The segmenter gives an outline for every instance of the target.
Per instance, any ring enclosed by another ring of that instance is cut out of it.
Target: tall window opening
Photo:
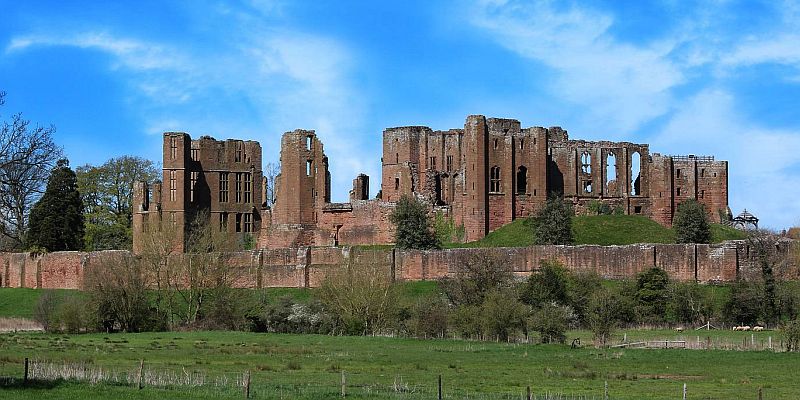
[[[395,186],[394,184],[395,190],[399,190],[400,183],[400,179],[399,178],[395,178]]]
[[[235,218],[235,231],[238,232],[242,232],[242,214],[240,213],[236,213]]]
[[[436,157],[434,156],[435,157],[430,157],[430,168],[434,170],[436,169]]]
[[[175,170],[171,170],[169,171],[170,191],[170,200],[172,201],[176,201],[177,193],[177,185],[176,172]]]
[[[500,168],[497,166],[493,166],[490,170],[490,192],[497,193],[501,192],[501,185]]]
[[[605,186],[607,194],[616,194],[617,170],[617,162],[615,154],[613,152],[609,152],[606,159],[606,179]]]
[[[244,219],[243,228],[244,232],[251,232],[253,231],[252,226],[252,217],[253,217],[251,213],[247,213],[243,214],[243,221]]]
[[[447,172],[451,172],[452,171],[453,161],[453,157],[452,155],[448,155],[447,157],[446,155],[446,170]]]
[[[237,203],[241,203],[242,201],[244,174],[239,172],[235,173],[235,202]]]
[[[251,174],[249,173],[244,173],[244,203],[251,203],[252,199],[252,193]]]
[[[641,163],[641,156],[639,152],[634,152],[631,157],[631,195],[640,195],[640,185]]]
[[[223,212],[219,214],[219,227],[220,231],[227,231],[228,221],[228,214],[224,212]]]
[[[172,160],[176,159],[177,155],[177,138],[173,136],[171,137],[170,138],[170,156]]]
[[[591,155],[588,151],[584,151],[581,155],[581,171],[586,174],[591,174]]]
[[[517,181],[517,191],[516,189],[517,194],[523,194],[527,193],[527,168],[524,166],[520,166],[517,171],[516,179]]]
[[[312,143],[313,139],[310,135],[306,137],[306,148],[307,150],[311,150],[312,147]]]
[[[240,142],[235,145],[235,162],[242,162],[243,154],[243,144]]]
[[[227,172],[219,172],[219,202],[225,203],[229,201],[228,177],[229,173]]]
[[[191,172],[190,175],[190,202],[194,202],[195,200],[195,189],[197,182],[199,173],[197,172]]]
[[[307,176],[311,176],[312,168],[312,160],[307,160],[306,169],[306,174]]]

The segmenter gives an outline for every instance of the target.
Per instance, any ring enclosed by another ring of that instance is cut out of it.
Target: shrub
[[[559,261],[551,260],[541,260],[539,271],[531,275],[523,286],[520,298],[525,303],[537,308],[544,304],[554,302],[561,305],[565,305],[569,304],[569,297],[567,288],[569,273]]]
[[[390,221],[396,226],[395,237],[395,242],[397,247],[405,249],[431,249],[440,248],[441,245],[431,225],[427,212],[426,206],[415,198],[407,195],[403,195],[390,215]]]
[[[409,333],[417,337],[446,337],[448,326],[448,306],[440,296],[428,296],[417,301],[413,307],[411,313],[411,317],[409,321]]]
[[[542,343],[565,343],[566,339],[565,333],[567,329],[571,327],[576,319],[573,311],[571,307],[559,304],[555,302],[552,302],[543,304],[538,308],[534,310],[528,321],[528,325],[530,329],[539,333]]]
[[[597,200],[593,200],[587,205],[587,209],[591,215],[612,215],[613,211],[610,205],[604,202]]]
[[[686,324],[701,323],[708,321],[712,318],[714,310],[713,303],[707,292],[698,284],[693,282],[691,283],[673,283],[668,286],[668,294],[669,300],[667,306],[667,311],[668,319],[674,322]]]
[[[693,199],[688,199],[678,205],[673,221],[673,225],[676,235],[676,241],[679,243],[710,243],[711,239],[711,232],[709,220],[704,205]]]
[[[54,332],[60,330],[60,324],[58,323],[57,312],[61,300],[53,290],[45,290],[37,301],[34,311],[33,317],[35,321],[41,325],[46,332]]]
[[[505,341],[516,332],[524,329],[527,318],[527,307],[517,300],[518,296],[514,291],[507,289],[505,290],[493,290],[487,293],[481,306],[481,318],[484,335],[489,338],[495,338],[501,341]]]
[[[570,300],[570,304],[574,311],[577,319],[577,323],[582,326],[586,326],[586,315],[589,302],[593,293],[601,288],[602,284],[602,280],[597,273],[591,271],[589,272],[579,272],[574,274],[570,274],[570,278],[568,281],[568,297]]]
[[[606,289],[601,289],[592,294],[587,310],[587,318],[588,326],[592,333],[596,346],[605,346],[611,339],[612,334],[619,324],[619,308],[618,310],[619,297]]]
[[[787,351],[800,351],[800,319],[796,319],[784,323],[780,330],[786,342]]]
[[[574,243],[574,237],[572,231],[572,217],[574,213],[571,205],[562,198],[554,195],[550,195],[547,200],[544,206],[536,215],[533,219],[534,239],[535,244],[544,245],[567,245]]]
[[[648,323],[664,321],[668,291],[669,278],[665,270],[657,268],[652,268],[637,275],[636,288],[636,313],[638,321]]]
[[[58,312],[58,318],[63,326],[63,329],[68,333],[74,334],[82,331],[87,330],[86,301],[76,296],[67,296],[61,303]]]
[[[478,305],[482,304],[487,293],[493,290],[511,287],[514,279],[507,259],[484,252],[480,252],[469,256],[460,264],[452,277],[447,277],[440,280],[440,285],[451,304],[456,305]]]
[[[762,307],[763,290],[759,284],[754,282],[739,282],[731,287],[730,295],[723,307],[723,316],[726,321],[732,324],[747,324],[752,325],[756,324],[761,317]]]
[[[473,338],[479,336],[481,332],[481,307],[476,305],[458,305],[449,313],[449,324],[460,337],[465,338]]]

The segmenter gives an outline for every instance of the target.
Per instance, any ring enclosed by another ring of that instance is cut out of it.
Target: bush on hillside
[[[548,303],[556,303],[562,305],[569,305],[568,283],[569,273],[562,264],[555,260],[541,260],[539,271],[530,275],[527,281],[522,286],[522,290],[520,298],[523,302],[537,308]]]
[[[688,199],[678,205],[673,221],[673,227],[675,231],[677,243],[711,243],[711,232],[710,223],[704,205],[693,199]]]
[[[533,220],[534,238],[535,244],[544,245],[568,245],[574,243],[574,238],[572,230],[572,218],[574,214],[572,206],[561,197],[554,195],[550,195],[547,200],[543,208],[539,210]]]
[[[428,214],[426,206],[421,202],[415,198],[407,195],[403,195],[398,202],[395,209],[389,216],[390,220],[396,227],[395,236],[395,243],[397,247],[404,249],[433,249],[440,248],[441,244],[432,226]]]

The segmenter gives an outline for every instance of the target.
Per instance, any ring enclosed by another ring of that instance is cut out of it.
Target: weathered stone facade
[[[211,224],[237,236],[252,235],[255,239],[260,231],[263,196],[262,157],[260,143],[253,141],[232,140],[218,141],[206,135],[195,141],[186,133],[168,132],[163,134],[163,181],[153,183],[152,188],[147,182],[137,182],[134,189],[133,238],[133,248],[135,252],[140,251],[142,234],[146,229],[161,229],[164,224],[171,224],[174,228],[176,250],[183,251],[189,224],[199,215],[207,215]]]
[[[690,198],[704,203],[712,221],[721,222],[728,214],[728,163],[706,156],[667,156],[650,152],[649,145],[624,142],[570,140],[566,131],[558,127],[522,127],[518,120],[468,116],[463,129],[437,131],[421,126],[389,128],[383,132],[382,175],[379,198],[369,200],[369,177],[362,174],[354,179],[349,203],[331,203],[331,181],[325,149],[314,131],[300,130],[284,133],[281,142],[281,171],[275,182],[276,201],[272,208],[262,208],[261,148],[257,142],[236,140],[218,141],[208,137],[193,140],[185,133],[164,133],[164,181],[150,187],[140,183],[135,190],[134,250],[140,249],[136,234],[147,226],[173,222],[185,232],[187,223],[200,211],[210,211],[211,221],[232,233],[258,235],[258,248],[384,244],[393,243],[393,227],[388,218],[401,195],[414,195],[448,217],[455,225],[464,229],[464,241],[475,241],[513,220],[530,216],[545,202],[549,193],[558,192],[571,201],[580,215],[601,204],[623,213],[646,215],[665,225],[670,225],[678,204]]]

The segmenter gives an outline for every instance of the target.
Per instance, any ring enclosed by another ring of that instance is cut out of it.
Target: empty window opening
[[[176,213],[175,212],[171,212],[170,215],[170,223],[173,228],[175,228],[177,224],[176,215]]]
[[[169,171],[170,191],[170,200],[172,201],[176,201],[177,193],[177,186],[176,171],[172,170]]]
[[[681,169],[677,169],[676,172],[676,174],[677,178],[681,178],[682,174],[681,171],[682,173]]]
[[[536,143],[536,139],[534,136],[533,140],[533,144],[535,147]]]
[[[436,157],[434,156],[435,157],[430,157],[430,168],[434,170],[436,169]]]
[[[490,192],[496,193],[500,192],[501,183],[500,178],[500,168],[497,166],[493,166],[490,171]]]
[[[640,195],[640,184],[641,162],[641,156],[639,152],[634,152],[631,156],[631,188],[630,195]]]
[[[452,171],[453,157],[452,155],[448,155],[447,157],[446,155],[446,170],[447,172],[451,172]]]
[[[617,162],[615,154],[611,151],[606,158],[606,177],[605,188],[607,194],[612,194],[616,193],[617,171]]]
[[[219,172],[219,201],[224,203],[227,202],[229,198],[228,193],[228,172]]]
[[[190,156],[193,161],[199,161],[199,148],[197,147],[193,144],[193,145],[190,151]]]
[[[517,183],[517,188],[516,192],[519,194],[523,194],[527,193],[527,168],[524,166],[520,166],[517,171],[517,177],[516,175]]]
[[[588,194],[592,193],[592,181],[584,181],[583,186],[584,192]]]
[[[236,144],[235,155],[235,162],[242,162],[243,156],[243,145],[242,143],[238,143]]]
[[[536,196],[537,196],[537,191],[535,188],[533,191],[533,195]]]
[[[705,191],[703,190],[701,190],[699,194],[699,198],[702,199],[704,198]]]
[[[219,227],[220,231],[227,231],[228,221],[228,214],[223,212],[219,214]]]
[[[396,153],[396,164],[399,164],[399,153]]]
[[[244,173],[244,203],[251,203],[252,199],[252,182],[251,184],[252,177],[251,173]]]
[[[311,176],[312,170],[312,160],[307,160],[306,169],[306,174],[307,176]]]
[[[176,159],[177,155],[177,138],[175,137],[170,137],[170,156],[172,160]]]
[[[717,177],[717,173],[715,173],[717,172],[713,173],[713,177]]]
[[[522,149],[524,149],[524,139],[520,139],[520,144],[519,148]]]
[[[306,148],[307,150],[311,150],[312,147],[312,143],[313,139],[310,135],[306,137]]]
[[[642,206],[634,206],[634,214],[641,214],[642,212]]]
[[[498,147],[498,139],[494,139],[493,144],[494,149],[497,149]]]
[[[195,189],[197,182],[199,173],[197,172],[191,172],[190,175],[190,202],[194,202],[195,200]]]
[[[676,196],[681,196],[681,189],[682,188],[678,187],[676,189]]]
[[[701,169],[700,172],[700,177],[704,177],[705,175],[705,169]]]
[[[581,171],[586,174],[591,174],[591,155],[588,151],[584,151],[581,156]]]
[[[243,221],[244,219],[243,227],[243,231],[246,232],[252,232],[253,230],[253,226],[252,219],[253,215],[250,213],[245,213],[247,214],[243,214]]]
[[[399,178],[395,178],[395,190],[399,190],[400,184],[400,180]]]
[[[235,222],[235,231],[238,232],[242,232],[242,214],[240,213],[236,213]]]
[[[235,173],[235,202],[237,203],[241,203],[242,201],[244,174],[242,173]]]

